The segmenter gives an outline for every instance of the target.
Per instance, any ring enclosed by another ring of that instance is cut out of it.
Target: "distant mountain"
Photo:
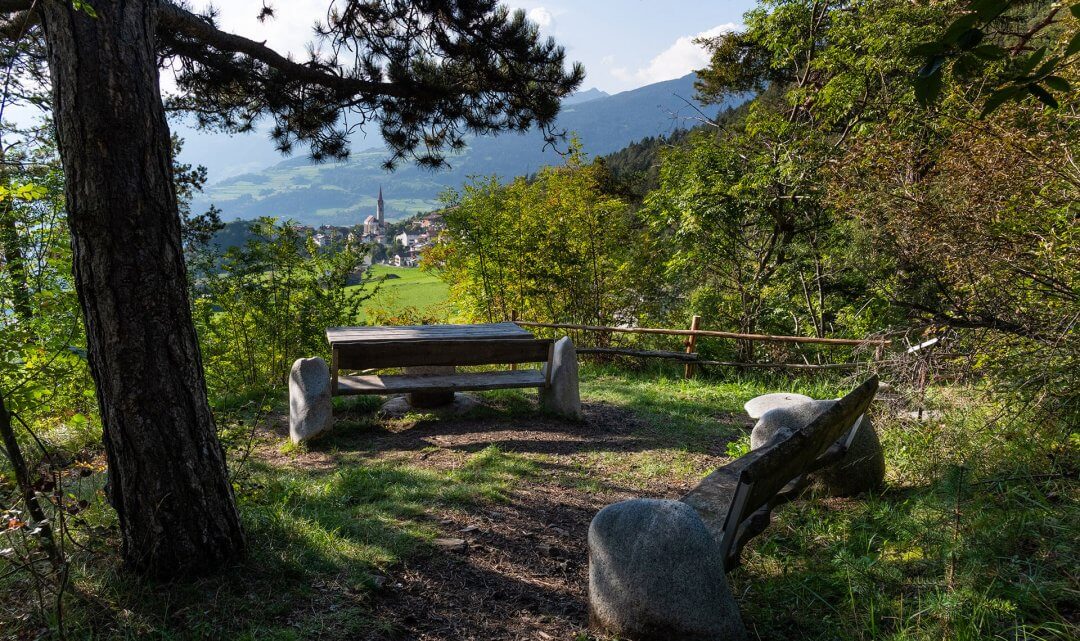
[[[591,88],[587,90],[577,92],[564,98],[562,102],[563,105],[575,105],[593,100],[610,96],[610,94],[596,88]]]
[[[545,165],[562,162],[557,150],[546,148],[540,132],[473,138],[465,150],[449,158],[451,168],[435,172],[406,165],[389,174],[380,167],[388,155],[384,148],[371,148],[356,152],[346,162],[314,165],[303,158],[292,158],[260,171],[243,174],[213,184],[192,204],[198,212],[213,203],[220,208],[226,220],[267,215],[296,219],[307,224],[355,224],[374,211],[377,192],[382,186],[387,207],[387,218],[393,220],[438,207],[438,196],[448,187],[458,188],[471,176],[497,175],[506,178],[533,173]],[[556,124],[558,129],[577,135],[589,156],[607,155],[643,138],[669,133],[696,122],[697,110],[691,104],[694,75],[690,75],[609,96],[592,89],[571,97],[565,104]],[[720,109],[745,101],[741,98]]]

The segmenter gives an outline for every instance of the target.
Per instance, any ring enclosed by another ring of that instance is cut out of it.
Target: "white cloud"
[[[551,11],[546,8],[541,6],[532,9],[527,12],[527,18],[542,28],[546,29],[550,27],[554,21],[554,17]]]
[[[709,58],[704,48],[693,41],[702,37],[708,38],[743,29],[742,25],[734,23],[726,23],[696,34],[680,37],[668,48],[656,56],[645,66],[633,72],[623,68],[616,68],[609,70],[615,78],[625,82],[633,81],[648,84],[681,77],[708,64]]]

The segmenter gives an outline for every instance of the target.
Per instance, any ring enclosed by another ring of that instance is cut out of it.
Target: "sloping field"
[[[392,316],[413,316],[445,318],[448,313],[448,300],[449,292],[447,284],[436,275],[418,268],[398,267],[374,265],[371,272],[372,282],[365,287],[369,293],[377,285],[378,292],[362,306],[359,320],[363,322],[373,318]]]

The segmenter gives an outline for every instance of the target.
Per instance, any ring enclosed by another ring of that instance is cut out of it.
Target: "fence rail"
[[[598,326],[557,323],[544,323],[515,320],[519,326],[578,330],[585,331],[653,334],[700,337],[712,337],[754,341],[857,346],[870,345],[888,345],[892,342],[887,339],[853,339],[745,334],[710,330]]]
[[[588,332],[646,334],[687,337],[684,343],[685,351],[651,350],[610,347],[581,347],[576,350],[580,354],[627,356],[637,358],[656,358],[680,361],[685,364],[684,377],[693,378],[696,366],[715,366],[749,368],[802,370],[836,370],[857,368],[859,363],[789,363],[779,362],[749,363],[711,360],[702,360],[696,350],[696,338],[703,337],[781,343],[830,345],[839,346],[877,346],[880,357],[880,350],[893,342],[887,339],[855,339],[748,334],[700,329],[701,317],[694,315],[690,329],[653,328],[605,326],[560,323],[546,323],[518,320],[516,312],[512,315],[513,322],[523,327],[562,329]]]

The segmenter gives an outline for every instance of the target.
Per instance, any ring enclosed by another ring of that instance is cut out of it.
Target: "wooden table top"
[[[353,343],[392,341],[405,342],[412,341],[494,339],[527,339],[534,338],[533,334],[512,322],[480,324],[398,326],[364,326],[327,328],[326,333],[330,346]]]

